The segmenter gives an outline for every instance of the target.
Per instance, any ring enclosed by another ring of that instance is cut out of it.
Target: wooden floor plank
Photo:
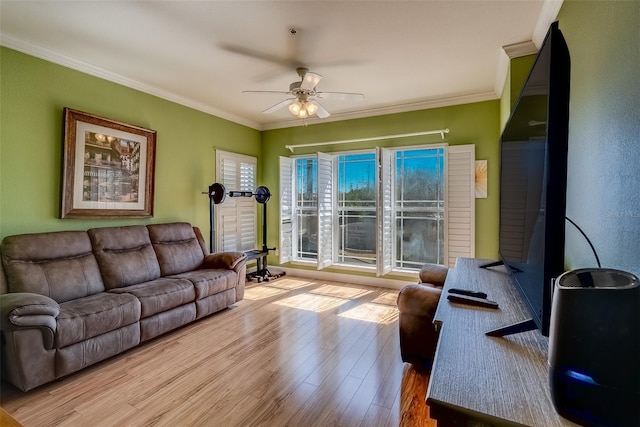
[[[400,360],[396,300],[398,291],[341,283],[284,277],[276,281],[248,286],[244,299],[230,308],[147,342],[127,352],[48,385],[23,393],[4,382],[0,387],[0,402],[3,409],[25,427],[74,426],[278,426],[402,426],[435,427],[435,422],[429,418],[425,398],[428,375]]]

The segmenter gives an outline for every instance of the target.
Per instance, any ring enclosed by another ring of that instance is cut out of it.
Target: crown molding
[[[525,56],[533,54],[537,54],[538,50],[536,46],[533,41],[529,40],[530,41],[526,41],[503,46],[502,48],[507,55],[509,59],[514,59]]]
[[[499,98],[494,91],[480,93],[460,95],[455,96],[395,105],[363,110],[333,114],[327,118],[323,119],[314,118],[308,119],[304,122],[300,119],[289,119],[278,122],[263,124],[263,130],[272,130],[291,127],[308,125],[372,117],[437,108],[495,100]]]
[[[559,12],[563,4],[563,0],[545,0],[535,28],[534,30],[532,39],[535,45],[539,48],[542,44],[550,26],[556,19]]]
[[[329,117],[324,119],[314,118],[303,120],[293,118],[275,122],[262,124],[246,118],[226,112],[178,95],[117,74],[75,59],[33,43],[26,42],[5,34],[0,34],[0,45],[7,47],[44,60],[143,92],[229,121],[261,131],[347,120],[371,117],[451,106],[498,99],[501,88],[495,91],[471,94],[466,94],[402,104],[384,106],[363,110],[333,114]]]
[[[247,119],[197,102],[188,98],[183,97],[171,92],[165,91],[138,81],[130,79],[84,62],[76,60],[67,56],[33,43],[26,42],[5,34],[0,34],[0,45],[71,69],[128,87],[193,109],[258,130],[262,130],[261,124]]]

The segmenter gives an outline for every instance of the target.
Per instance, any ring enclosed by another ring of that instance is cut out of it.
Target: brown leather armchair
[[[433,360],[438,338],[438,334],[433,323],[434,316],[448,271],[447,267],[431,264],[425,264],[420,272],[420,283],[405,286],[400,292],[397,301],[399,312],[399,326],[401,355],[402,361],[422,366],[430,370]]]

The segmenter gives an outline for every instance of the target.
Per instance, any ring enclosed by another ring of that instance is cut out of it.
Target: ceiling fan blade
[[[301,89],[308,90],[313,90],[317,85],[320,80],[321,80],[322,76],[316,73],[310,72],[307,71],[304,77],[300,86]]]
[[[242,93],[259,94],[272,94],[287,95],[291,95],[291,91],[273,91],[255,90],[244,90],[246,91],[242,91]]]
[[[320,118],[326,118],[330,116],[330,113],[321,105],[316,101],[315,100],[311,100],[309,101],[317,107],[317,110],[315,114]]]
[[[323,99],[328,99],[346,101],[363,101],[365,98],[364,94],[360,93],[336,92],[316,92],[316,96]]]
[[[295,101],[295,98],[290,98],[276,104],[269,108],[263,111],[264,114],[269,114],[274,112],[282,108],[291,104]]]
[[[218,46],[222,49],[230,52],[266,61],[287,67],[288,68],[302,66],[299,62],[294,59],[270,54],[244,47],[225,43],[220,43]]]

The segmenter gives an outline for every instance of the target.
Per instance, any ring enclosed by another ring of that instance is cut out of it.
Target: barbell
[[[219,204],[223,202],[228,194],[229,197],[255,197],[257,203],[264,204],[270,199],[271,194],[268,188],[264,186],[257,187],[254,192],[248,191],[227,191],[222,183],[215,183],[211,185],[210,184],[208,193],[202,193],[204,194],[208,194],[214,204]]]

